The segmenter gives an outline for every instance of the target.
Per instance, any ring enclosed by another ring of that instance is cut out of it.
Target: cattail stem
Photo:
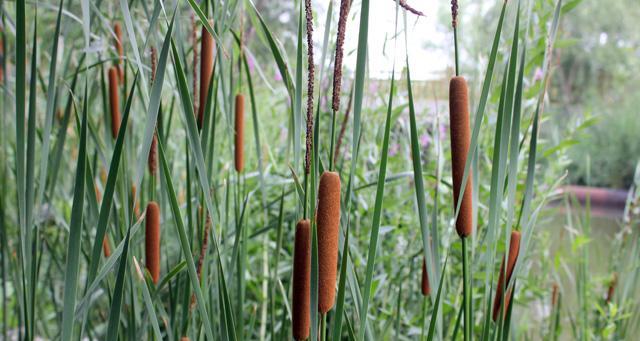
[[[237,94],[235,98],[235,164],[235,168],[238,173],[242,173],[244,166],[244,147],[243,143],[244,135],[244,96],[241,94]]]
[[[201,36],[201,48],[200,55],[201,53],[200,68],[200,98],[198,112],[198,126],[201,130],[204,120],[206,102],[208,97],[210,81],[213,73],[214,51],[215,44],[213,37],[206,29],[203,25]],[[210,23],[213,27],[213,23],[211,20]]]
[[[294,340],[305,340],[309,337],[310,317],[310,280],[311,252],[310,248],[311,240],[310,220],[304,219],[297,223],[295,235],[293,274],[292,307],[292,329]]]
[[[452,0],[451,3],[452,21],[452,25],[454,36],[454,43],[455,65],[455,73],[457,77],[459,74],[459,60],[458,45],[457,28],[458,6],[458,1],[456,0]]]
[[[333,164],[337,164],[343,139],[345,134],[349,116],[350,114],[353,97],[353,82],[351,88],[351,89],[347,106],[345,110],[345,114],[342,122],[340,132],[337,139],[334,155]]]
[[[331,130],[330,145],[330,149],[328,150],[333,151],[334,149],[335,132],[336,124],[336,111],[332,111]],[[335,166],[334,162],[334,158],[329,157],[329,171],[333,171]]]
[[[111,117],[111,126],[112,138],[116,140],[119,130],[121,121],[120,116],[119,98],[118,85],[118,72],[115,67],[111,67],[108,72],[109,92],[109,98]]]
[[[471,308],[471,294],[472,286],[470,280],[471,276],[468,256],[468,252],[467,237],[461,237],[462,245],[463,278],[463,284],[464,326],[464,340],[471,340],[472,329]]]
[[[160,275],[160,210],[158,204],[152,201],[147,205],[145,221],[146,219],[145,230],[145,264],[153,279],[153,280],[157,285]]]
[[[318,194],[317,221],[318,255],[318,279],[319,284],[318,293],[318,309],[322,314],[326,314],[334,305],[337,270],[338,250],[340,215],[340,179],[338,173],[325,171],[320,178]]]

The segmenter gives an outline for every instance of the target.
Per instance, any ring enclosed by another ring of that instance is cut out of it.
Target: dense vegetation
[[[2,27],[0,153],[0,245],[2,286],[1,339],[78,339],[259,340],[312,339],[330,340],[501,339],[633,339],[640,321],[637,281],[640,270],[640,247],[636,230],[640,222],[640,165],[631,157],[623,159],[632,170],[619,185],[631,186],[624,215],[595,276],[591,205],[558,194],[580,133],[594,122],[584,115],[564,127],[572,134],[563,134],[546,111],[567,98],[553,79],[567,67],[555,57],[568,46],[562,38],[562,19],[580,9],[579,1],[497,1],[470,19],[465,2],[452,1],[446,27],[451,37],[452,75],[447,75],[447,106],[410,78],[412,67],[418,63],[398,43],[415,34],[411,24],[426,17],[404,0],[394,3],[395,30],[385,37],[385,51],[369,51],[369,28],[376,23],[370,12],[371,1],[331,1],[321,4],[308,0],[276,5],[250,1],[107,1],[1,2]],[[378,53],[394,55],[387,80],[368,79],[369,55]],[[565,229],[545,229],[554,211],[547,206],[552,200],[567,208]],[[585,164],[584,183],[598,183],[594,169],[610,172],[607,160],[592,163],[577,161],[570,167]],[[485,44],[470,45],[471,31],[480,27],[491,34]],[[592,138],[604,148],[629,138],[604,134]],[[342,64],[344,52],[356,54],[355,66]],[[356,51],[342,51],[344,40],[358,41]],[[295,19],[279,23],[277,8]],[[629,115],[619,129],[638,121]]]

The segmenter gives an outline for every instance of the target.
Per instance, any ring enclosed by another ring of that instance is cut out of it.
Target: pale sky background
[[[411,13],[406,13],[408,33],[407,39],[412,78],[417,80],[440,79],[447,67],[453,67],[453,56],[445,52],[444,46],[451,45],[453,37],[451,30],[437,23],[437,15],[443,6],[450,7],[449,1],[439,0],[407,0],[408,4],[426,15],[419,18]],[[392,38],[394,32],[396,5],[394,0],[372,0],[370,3],[368,53],[369,77],[373,79],[389,79],[392,70],[394,45]],[[361,4],[359,0],[354,0],[347,23],[347,33],[345,45],[345,60],[344,64],[351,73],[355,70],[360,11]],[[314,39],[318,48],[322,45],[327,10],[329,2],[316,1],[314,5],[316,12],[316,26],[314,32]],[[400,34],[397,39],[396,70],[400,70],[404,67],[405,59],[405,44],[403,10],[399,12],[398,30]],[[337,26],[340,1],[338,0],[333,3],[334,26]],[[329,39],[336,39],[332,34]],[[319,50],[317,59],[321,58]],[[334,32],[337,27],[331,27]]]

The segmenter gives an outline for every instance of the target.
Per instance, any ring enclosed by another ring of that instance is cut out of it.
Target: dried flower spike
[[[305,340],[309,337],[310,315],[310,264],[311,260],[310,241],[310,221],[306,219],[298,222],[296,227],[294,253],[292,303],[292,332],[295,340]]]
[[[465,165],[470,146],[470,126],[467,83],[463,77],[453,77],[450,82],[450,92],[449,96],[450,112],[450,131],[452,162],[454,197],[454,207],[457,207],[464,174]],[[472,233],[473,226],[472,191],[472,177],[469,172],[468,180],[466,184],[456,224],[456,228],[457,232],[460,237],[466,237]]]
[[[332,110],[338,113],[340,105],[340,97],[342,78],[342,67],[344,44],[346,29],[346,22],[350,7],[350,0],[341,0],[336,46],[336,51],[334,63],[333,85]]]
[[[157,174],[157,164],[158,166],[157,157],[157,134],[154,132],[152,139],[149,153],[148,158],[148,169],[151,175],[154,176]]]
[[[334,172],[324,171],[320,178],[318,194],[317,219],[317,224],[319,280],[318,301],[318,309],[323,314],[331,310],[334,304],[336,279],[337,275],[338,246],[340,215],[340,179],[338,173]]]
[[[305,174],[310,174],[310,155],[312,146],[313,132],[313,105],[314,97],[313,99],[314,85],[314,74],[315,70],[313,48],[313,12],[311,4],[311,0],[305,0],[306,23],[307,37],[308,76],[307,89],[307,109],[306,140],[305,163]]]

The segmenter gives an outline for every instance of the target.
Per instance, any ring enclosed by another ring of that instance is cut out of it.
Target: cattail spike
[[[458,206],[458,200],[464,174],[465,165],[470,146],[470,127],[467,83],[463,77],[453,77],[450,82],[450,93],[449,97],[450,109],[450,131],[452,162],[454,193],[454,207]],[[469,172],[468,180],[466,184],[456,224],[456,229],[459,236],[464,237],[468,236],[472,233],[473,225],[472,190],[472,176]]]
[[[310,221],[305,219],[298,222],[296,226],[295,239],[293,273],[292,314],[292,332],[295,340],[305,340],[309,337],[310,315],[310,263],[311,259],[310,242]]]
[[[104,257],[106,258],[110,257],[111,253],[111,250],[109,245],[107,236],[105,235],[103,239],[103,249]]]
[[[422,269],[422,274],[421,291],[423,296],[429,296],[431,292],[430,284],[427,270],[426,266],[426,262],[423,258]]]
[[[552,290],[552,297],[551,304],[552,308],[557,306],[558,299],[559,293],[559,287],[557,283],[553,283]]]
[[[242,173],[244,166],[244,147],[243,143],[244,137],[244,96],[241,94],[237,94],[235,98],[235,164],[235,168],[238,173]]]
[[[319,280],[318,301],[318,309],[323,314],[331,310],[334,304],[336,279],[337,275],[338,245],[340,217],[340,189],[341,185],[338,173],[334,172],[324,171],[320,178],[318,194],[317,219],[317,224]]]
[[[457,27],[458,7],[458,1],[456,0],[452,0],[451,3],[452,22],[452,27],[455,28]]]
[[[137,199],[137,189],[135,185],[133,183],[131,186],[131,197],[132,203],[135,203],[133,207],[134,211],[135,217],[139,217],[140,215],[140,201],[135,199]]]
[[[611,302],[613,298],[617,284],[618,278],[617,273],[614,273],[612,278],[609,284],[607,292],[606,301],[607,304]]]
[[[308,74],[307,89],[307,113],[305,163],[305,174],[310,174],[310,159],[313,135],[313,106],[314,99],[313,95],[314,89],[314,76],[315,70],[313,48],[313,12],[311,2],[311,0],[305,0],[306,23],[307,39]]]
[[[109,92],[109,99],[111,114],[111,122],[112,138],[116,139],[119,131],[120,125],[120,108],[119,103],[118,80],[118,72],[116,67],[111,67],[108,72]]]
[[[148,203],[146,211],[145,238],[145,264],[153,279],[153,280],[157,285],[160,275],[160,210],[158,204],[152,201]]]
[[[118,73],[119,81],[123,81],[124,77],[124,71],[122,65],[124,54],[123,46],[122,41],[122,29],[120,23],[116,22],[113,29],[116,37],[114,43],[116,49],[118,54],[119,59],[117,65],[117,69]]]
[[[507,265],[506,280],[505,280],[504,257],[500,269],[497,289],[493,307],[493,316],[492,314],[493,321],[496,321],[501,308],[502,298],[505,289],[505,285],[511,280],[511,276],[517,260],[520,247],[521,234],[517,231],[512,231],[510,240]],[[509,307],[510,302],[511,290],[509,290],[505,296],[505,304],[503,310],[505,314]]]
[[[342,78],[342,67],[344,44],[346,29],[346,23],[350,7],[351,0],[341,0],[336,45],[336,51],[334,63],[333,84],[332,108],[334,112],[338,112],[340,105],[340,97]]]
[[[204,120],[206,101],[208,97],[209,87],[213,71],[214,57],[214,48],[215,46],[213,37],[206,29],[203,25],[201,36],[201,48],[200,55],[201,53],[200,72],[200,98],[198,112],[198,126],[201,130]],[[209,23],[213,26],[213,23],[210,19]]]
[[[148,169],[151,175],[155,176],[157,172],[157,135],[158,134],[154,133],[152,139],[149,153],[148,158]]]
[[[151,47],[150,50],[151,71],[151,83],[152,85],[155,80],[157,67],[157,50],[155,47]]]

